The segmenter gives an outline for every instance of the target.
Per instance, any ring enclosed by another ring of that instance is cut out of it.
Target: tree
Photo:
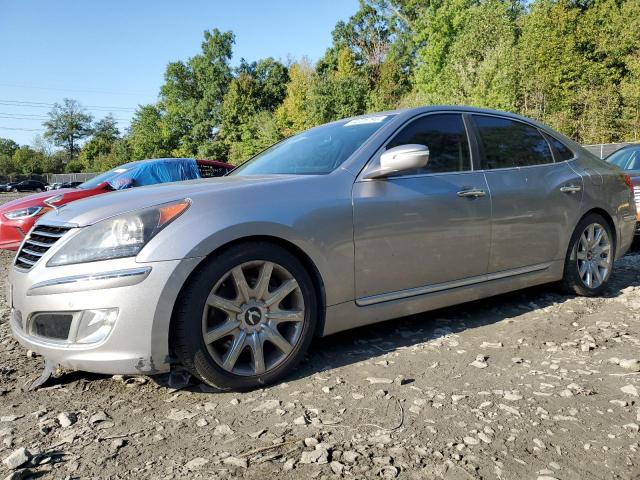
[[[290,66],[289,71],[290,80],[286,89],[286,96],[282,103],[278,108],[276,114],[276,120],[280,130],[284,136],[288,136],[318,124],[309,108],[309,99],[311,91],[317,75],[310,63],[308,59],[304,58],[302,60]]]
[[[15,152],[20,146],[12,139],[0,138],[0,155],[4,155],[11,158]]]
[[[27,175],[30,174],[40,174],[45,173],[46,166],[45,165],[45,156],[41,153],[25,145],[16,150],[12,159],[16,172]]]
[[[178,148],[181,131],[172,130],[166,118],[168,114],[164,113],[157,105],[145,105],[139,107],[135,113],[131,122],[130,131],[128,139],[131,148],[132,158],[137,160],[148,158],[157,158],[171,156],[172,152]]]
[[[63,147],[67,155],[67,162],[76,157],[80,149],[79,145],[79,141],[92,133],[91,123],[93,119],[91,115],[87,113],[80,103],[73,99],[65,98],[62,104],[55,103],[53,108],[49,113],[49,119],[43,124],[46,129],[44,136],[51,139],[55,145]]]
[[[119,137],[120,133],[117,127],[117,123],[113,115],[109,115],[95,123],[92,138],[84,144],[78,159],[80,164],[82,164],[85,171],[95,171],[95,164],[98,157],[109,155]]]

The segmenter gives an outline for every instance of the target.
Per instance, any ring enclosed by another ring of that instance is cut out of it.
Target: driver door
[[[428,164],[421,169],[378,180],[359,180],[354,184],[353,203],[355,255],[356,297],[359,304],[366,305],[389,299],[409,296],[448,288],[446,283],[486,274],[489,260],[491,200],[484,174],[473,171],[467,132],[460,113],[428,114],[412,121],[401,129],[381,151],[405,144],[420,144],[429,147],[430,155]]]

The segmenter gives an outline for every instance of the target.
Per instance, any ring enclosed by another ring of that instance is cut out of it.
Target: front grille
[[[15,264],[17,267],[25,270],[30,270],[44,254],[71,228],[67,227],[62,227],[42,225],[38,225],[33,228],[16,257]]]

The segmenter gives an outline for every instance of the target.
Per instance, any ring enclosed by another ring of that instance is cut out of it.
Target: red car
[[[53,209],[77,200],[113,191],[140,186],[210,177],[221,176],[233,169],[232,165],[212,160],[178,159],[165,159],[140,160],[125,164],[102,174],[74,188],[67,188],[39,193],[9,202],[0,207],[0,249],[17,250],[26,235],[40,216]]]

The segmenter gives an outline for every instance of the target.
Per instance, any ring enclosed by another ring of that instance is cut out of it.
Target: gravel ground
[[[303,478],[510,479],[640,479],[640,255],[629,255],[617,263],[613,280],[604,298],[590,299],[561,296],[549,285],[364,328],[317,340],[297,372],[280,385],[246,394],[212,393],[202,384],[178,391],[166,387],[166,377],[110,377],[68,371],[48,387],[31,393],[24,387],[39,375],[43,360],[25,351],[10,336],[6,303],[0,305],[0,460],[0,475],[9,478],[202,478],[299,479]],[[13,255],[0,253],[0,267],[6,275]]]

